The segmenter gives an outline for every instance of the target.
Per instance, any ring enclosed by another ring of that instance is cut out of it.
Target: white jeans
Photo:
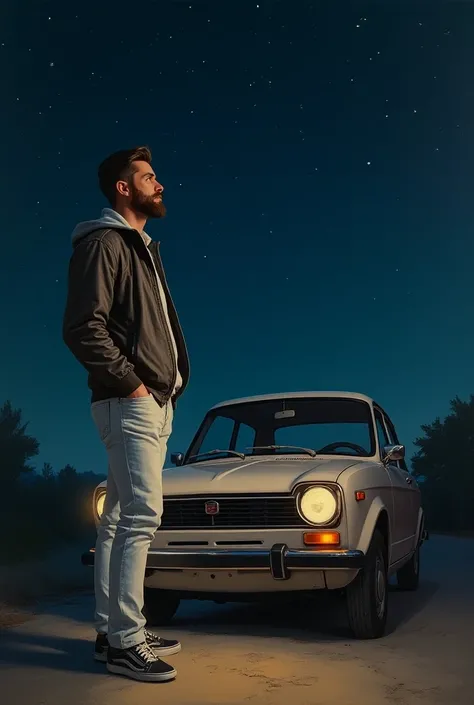
[[[116,648],[128,648],[144,641],[144,629],[146,621],[142,613],[144,602],[144,579],[148,549],[161,520],[163,508],[162,487],[162,470],[166,454],[167,444],[172,428],[173,411],[171,401],[162,409],[151,394],[147,397],[118,398],[92,403],[92,416],[107,451],[109,464],[105,505],[97,536],[94,573],[96,606],[96,632],[107,634],[110,645]]]

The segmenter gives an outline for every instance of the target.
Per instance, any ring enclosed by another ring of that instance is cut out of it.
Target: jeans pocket
[[[100,440],[105,441],[110,434],[111,428],[111,418],[110,401],[107,400],[102,402],[97,402],[92,405],[91,413],[99,434]]]

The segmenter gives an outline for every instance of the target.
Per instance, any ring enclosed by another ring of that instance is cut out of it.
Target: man
[[[96,631],[95,660],[107,662],[108,671],[143,681],[166,681],[176,677],[175,669],[159,658],[181,650],[180,642],[163,639],[145,629],[146,621],[142,613],[144,602],[144,579],[148,549],[160,522],[163,508],[161,475],[176,402],[189,380],[189,362],[184,338],[165,278],[159,247],[143,230],[148,218],[162,218],[166,212],[163,202],[163,189],[151,166],[151,154],[148,148],[141,147],[111,154],[99,167],[99,186],[112,207],[105,208],[100,219],[78,224],[72,235],[73,253],[70,261],[68,294],[63,327],[63,340],[89,374],[89,386],[92,392],[92,417],[107,451],[109,467],[105,505],[98,532],[95,556]]]

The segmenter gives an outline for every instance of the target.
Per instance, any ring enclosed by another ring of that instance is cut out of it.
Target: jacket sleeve
[[[63,340],[74,355],[97,383],[114,390],[118,396],[126,397],[141,385],[141,381],[134,371],[133,365],[121,352],[110,336],[107,325],[113,300],[117,263],[116,257],[107,244],[99,240],[93,240],[76,246],[70,261],[69,269],[67,302],[63,322]]]

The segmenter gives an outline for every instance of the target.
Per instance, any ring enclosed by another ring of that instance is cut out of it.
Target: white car
[[[338,392],[297,392],[236,399],[218,404],[207,413],[187,452],[171,456],[176,467],[163,470],[164,511],[161,525],[149,550],[145,583],[145,610],[150,623],[169,623],[182,599],[209,599],[217,602],[266,599],[291,592],[298,596],[322,589],[345,591],[350,627],[357,638],[377,638],[384,634],[387,616],[389,575],[396,574],[400,589],[415,590],[419,583],[420,548],[426,536],[419,487],[404,463],[405,451],[386,412],[375,402],[362,394]],[[97,487],[93,498],[96,523],[100,518],[106,490],[106,481]],[[93,548],[81,557],[84,564],[93,565]]]

